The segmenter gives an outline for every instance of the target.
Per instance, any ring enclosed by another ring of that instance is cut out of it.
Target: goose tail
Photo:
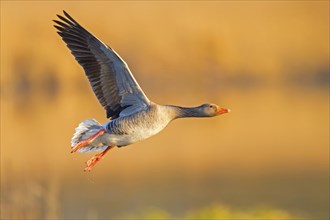
[[[92,138],[96,134],[102,130],[104,130],[103,126],[98,122],[94,119],[89,119],[80,123],[76,129],[74,134],[71,140],[71,148],[72,150],[78,145],[83,142]],[[90,143],[78,148],[77,152],[83,153],[84,152],[89,152],[98,150],[102,150],[107,148],[107,146],[97,146],[93,145],[93,142]]]

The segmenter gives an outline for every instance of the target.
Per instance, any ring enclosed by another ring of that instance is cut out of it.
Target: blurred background
[[[61,1],[57,2],[29,1],[1,1],[1,218],[52,218],[157,218],[189,217],[200,218],[288,218],[329,219],[329,1],[257,1],[163,2]],[[83,173],[84,163],[95,154],[70,154],[70,140],[77,125],[85,119],[94,118],[102,123],[106,121],[105,113],[95,97],[82,70],[56,32],[52,20],[64,9],[94,35],[113,48],[126,60],[139,83],[149,98],[157,103],[191,106],[212,102],[231,109],[232,113],[210,119],[188,119],[175,121],[159,134],[145,141],[124,148],[112,150],[91,173]]]

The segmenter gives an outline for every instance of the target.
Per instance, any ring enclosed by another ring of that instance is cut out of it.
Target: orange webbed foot
[[[114,146],[109,146],[108,148],[101,153],[97,154],[90,159],[86,162],[86,169],[85,167],[84,171],[91,171],[94,166],[99,162],[110,149],[114,148]]]
[[[84,171],[91,171],[92,169],[97,163],[98,162],[102,159],[102,156],[99,154],[97,154],[87,161],[86,162],[86,169],[85,167]]]

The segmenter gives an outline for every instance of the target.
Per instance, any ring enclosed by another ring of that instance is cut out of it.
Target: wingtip
[[[64,10],[62,10],[62,11],[64,15],[69,14]],[[57,17],[60,17],[62,15],[56,14]]]
[[[61,20],[63,19],[61,18],[62,16],[58,14],[55,15]]]
[[[57,24],[52,25],[54,26],[59,23],[58,22],[58,21],[54,19],[52,21]]]

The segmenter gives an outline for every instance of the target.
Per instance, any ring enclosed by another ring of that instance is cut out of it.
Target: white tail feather
[[[86,140],[96,133],[101,129],[103,129],[103,126],[98,122],[94,119],[89,119],[80,123],[76,129],[72,139],[71,140],[71,146],[73,147],[79,143],[80,142]],[[103,150],[107,148],[107,146],[94,146],[90,144],[91,145],[87,145],[79,149],[78,152],[88,152],[92,151]]]

